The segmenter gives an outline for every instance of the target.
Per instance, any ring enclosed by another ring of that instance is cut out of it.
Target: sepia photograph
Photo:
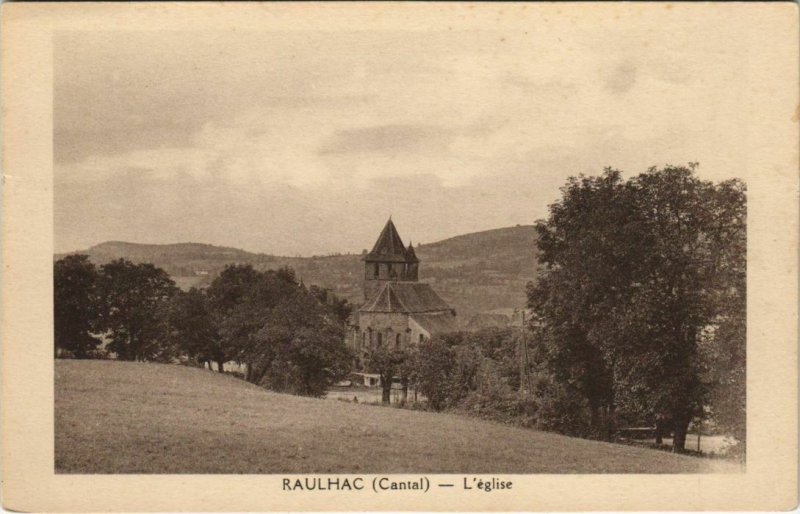
[[[54,190],[55,468],[62,473],[484,472],[522,473],[677,473],[739,471],[746,449],[746,187],[735,171],[741,155],[706,151],[707,136],[736,142],[744,130],[724,107],[739,91],[719,92],[718,82],[737,77],[739,56],[720,46],[716,66],[687,70],[680,53],[688,41],[676,40],[670,53],[626,55],[629,34],[544,53],[533,34],[425,32],[412,39],[400,33],[61,33],[54,40]],[[669,96],[670,117],[652,110],[652,96]],[[580,96],[602,97],[602,109],[586,112]],[[703,97],[702,108],[681,109],[681,103]]]
[[[606,488],[628,476],[629,489],[680,488],[691,506],[710,504],[699,484],[770,483],[769,472],[795,478],[782,460],[764,461],[765,450],[796,456],[796,389],[796,339],[796,303],[787,288],[797,281],[796,144],[797,112],[785,111],[778,126],[768,99],[796,102],[796,71],[780,76],[792,60],[754,44],[755,35],[780,26],[778,9],[722,8],[694,18],[694,6],[595,4],[586,12],[566,4],[254,4],[115,7],[89,3],[80,17],[49,20],[41,94],[53,119],[39,152],[53,163],[47,175],[5,175],[7,200],[25,188],[39,188],[43,214],[29,275],[44,308],[6,312],[50,336],[29,338],[49,371],[37,374],[45,393],[29,393],[28,402],[45,412],[42,462],[53,480],[89,487],[186,478],[171,490],[204,486],[197,501],[225,488],[224,475],[243,481],[206,506],[213,510],[291,509],[291,503],[253,504],[239,498],[258,482],[283,502],[303,494],[400,494],[384,508],[411,509],[401,498],[463,496],[445,509],[560,508],[567,503],[491,503],[491,498],[549,496],[536,477],[575,490],[568,476],[591,475]],[[20,216],[4,218],[6,237],[12,243],[23,225]],[[643,508],[652,503],[587,503],[585,508]],[[163,510],[199,509],[198,503],[153,503]],[[3,22],[23,34],[36,17],[10,23],[7,8]],[[7,419],[3,434],[30,425]],[[777,235],[789,229],[794,242],[783,248]],[[85,504],[54,500],[56,510]]]

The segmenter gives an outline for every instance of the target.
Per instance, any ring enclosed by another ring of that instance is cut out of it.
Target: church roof
[[[427,313],[447,311],[452,311],[451,307],[431,288],[429,284],[417,282],[390,282],[385,283],[382,288],[359,309],[360,312],[401,313],[411,314],[420,313]]]
[[[393,262],[407,262],[408,258],[407,251],[399,235],[395,226],[390,218],[380,234],[372,250],[364,258],[365,261]]]
[[[450,312],[442,312],[438,313],[411,314],[412,319],[428,332],[432,336],[438,334],[454,332],[458,331],[458,327],[456,323],[455,318]]]

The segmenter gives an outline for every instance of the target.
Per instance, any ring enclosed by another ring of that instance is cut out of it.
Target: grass
[[[678,473],[740,471],[734,464],[615,444],[578,439],[454,415],[387,408],[272,393],[230,376],[195,368],[145,363],[57,360],[55,364],[55,468],[58,473],[412,473]]]

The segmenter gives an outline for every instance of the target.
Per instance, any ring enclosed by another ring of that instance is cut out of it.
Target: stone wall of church
[[[389,344],[395,347],[399,344],[401,348],[420,342],[420,336],[427,339],[430,335],[416,324],[409,324],[409,315],[398,313],[359,313],[357,329],[353,334],[354,342],[353,346],[359,356],[379,344]]]
[[[407,315],[399,313],[359,313],[360,350],[365,351],[380,344],[386,344],[397,345],[397,336],[400,335],[400,344],[406,344],[406,331],[409,325]]]

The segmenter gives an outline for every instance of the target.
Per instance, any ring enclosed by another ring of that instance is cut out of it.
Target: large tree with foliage
[[[720,350],[724,335],[744,314],[744,305],[731,299],[741,295],[744,277],[745,202],[744,187],[738,180],[716,184],[698,179],[693,166],[652,169],[625,182],[618,171],[608,170],[600,177],[572,178],[563,189],[563,199],[551,206],[549,219],[537,223],[540,260],[545,266],[540,281],[529,289],[529,304],[537,314],[533,321],[546,349],[546,362],[555,376],[586,397],[594,423],[605,413],[604,424],[613,423],[618,409],[628,416],[652,419],[657,415],[669,417],[674,435],[674,448],[682,451],[689,422],[703,414],[711,390],[720,390],[709,370],[718,365],[708,359],[714,352],[701,352],[701,344]],[[728,338],[729,344],[743,346],[743,340]],[[743,358],[732,366],[744,369]]]
[[[219,331],[219,339],[215,342],[213,359],[218,362],[219,370],[223,369],[223,363],[232,360],[237,360],[245,363],[247,367],[247,379],[258,383],[265,372],[261,366],[264,361],[258,357],[259,344],[255,339],[256,334],[263,328],[265,321],[271,310],[293,294],[298,288],[293,271],[287,268],[260,272],[249,265],[230,265],[224,269],[208,288],[207,293],[212,317]]]
[[[108,349],[116,353],[119,360],[169,360],[174,354],[170,341],[168,323],[171,297],[177,292],[177,288],[165,271],[150,264],[135,264],[123,258],[101,266],[99,283],[102,301],[100,326],[107,332],[110,339]]]
[[[304,395],[317,396],[323,394],[327,387],[350,371],[349,366],[352,359],[344,344],[344,320],[349,314],[349,303],[322,289],[313,286],[309,289],[297,281],[294,272],[287,267],[276,270],[258,271],[248,265],[230,265],[212,283],[206,292],[211,323],[217,331],[210,347],[212,356],[222,370],[224,361],[235,360],[243,363],[247,366],[246,380],[274,389]]]
[[[262,276],[251,265],[229,265],[215,278],[206,290],[207,306],[209,313],[209,321],[214,328],[216,336],[208,346],[208,359],[216,362],[220,373],[224,373],[224,364],[239,357],[252,336],[259,329],[259,313],[252,310],[252,289]]]
[[[97,325],[99,304],[98,295],[98,274],[96,268],[87,255],[68,255],[54,263],[54,326],[55,348],[65,350],[74,357],[81,359],[90,357],[101,341],[91,334],[97,331]]]
[[[414,377],[420,390],[428,399],[429,406],[435,410],[450,408],[465,408],[485,415],[492,411],[498,414],[509,407],[508,403],[516,396],[520,387],[520,358],[519,351],[524,335],[512,329],[489,328],[473,332],[458,332],[439,335],[420,344],[414,353],[415,361]],[[504,411],[503,416],[512,414]]]
[[[258,373],[257,380],[274,390],[310,396],[321,396],[330,385],[344,377],[349,371],[353,357],[344,343],[344,327],[320,300],[302,287],[298,287],[265,313],[261,326],[243,355]]]
[[[205,363],[218,362],[220,372],[225,372],[222,364],[226,360],[220,351],[221,341],[217,319],[212,313],[209,303],[209,298],[204,289],[191,288],[188,292],[179,292],[173,297],[169,319],[171,334],[176,346],[183,354],[199,363]]]
[[[619,172],[608,170],[603,176],[571,178],[562,189],[563,199],[551,206],[548,220],[537,223],[539,260],[546,265],[537,282],[528,289],[529,305],[535,311],[531,326],[540,343],[537,349],[555,377],[567,389],[583,396],[588,404],[592,431],[599,435],[615,409],[613,378],[615,356],[605,340],[597,337],[598,328],[603,327],[614,298],[623,296],[632,271],[628,263],[619,257],[624,249],[632,246],[635,235],[620,229],[628,223],[633,210]]]

